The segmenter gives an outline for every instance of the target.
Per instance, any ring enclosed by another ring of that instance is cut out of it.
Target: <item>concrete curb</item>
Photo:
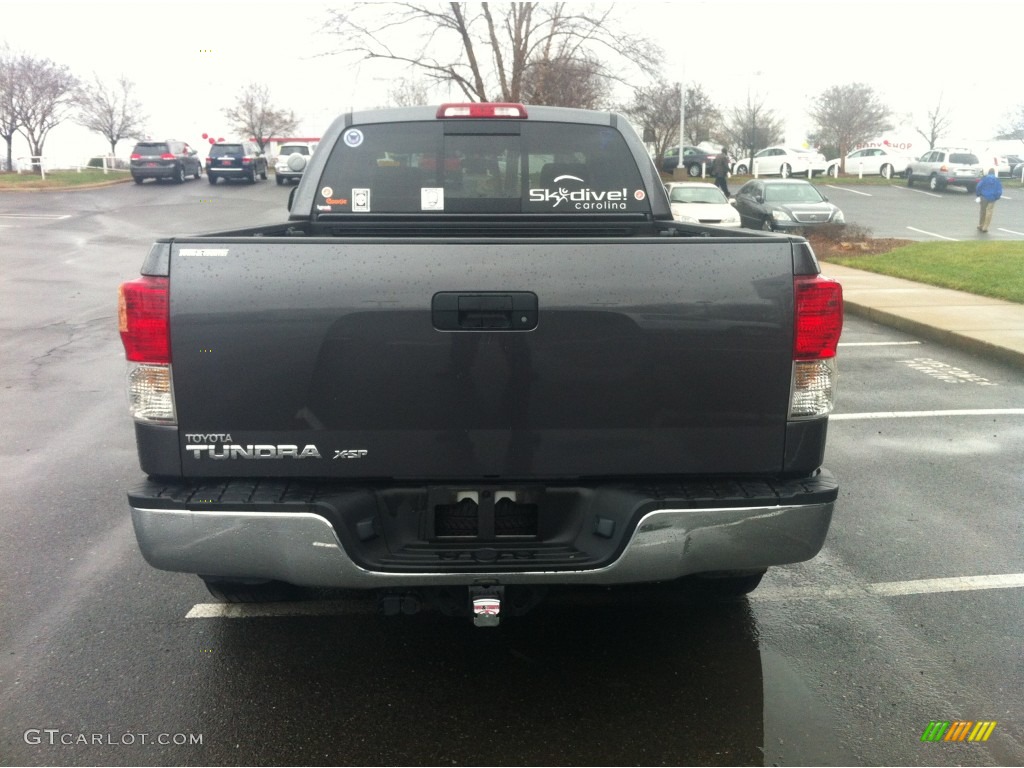
[[[941,328],[902,316],[896,313],[861,304],[844,298],[844,307],[847,313],[901,331],[965,351],[987,357],[1024,369],[1024,352],[1012,349],[969,336],[963,333]]]
[[[132,181],[131,177],[89,184],[66,186],[25,187],[21,186],[4,186],[0,183],[0,192],[43,192],[87,190],[107,187],[125,183]]]

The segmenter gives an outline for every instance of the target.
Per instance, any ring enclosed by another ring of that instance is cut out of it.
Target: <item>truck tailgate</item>
[[[792,361],[793,265],[790,242],[660,238],[596,239],[363,240],[274,238],[217,241],[206,238],[174,241],[170,261],[172,363],[184,474],[193,477],[322,477],[408,480],[557,479],[777,472],[782,468]]]

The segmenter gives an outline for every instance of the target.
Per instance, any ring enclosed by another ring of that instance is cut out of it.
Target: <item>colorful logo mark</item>
[[[994,721],[931,721],[922,734],[920,740],[924,742],[952,741],[961,742],[965,741],[974,742],[980,742],[987,741],[998,723]]]

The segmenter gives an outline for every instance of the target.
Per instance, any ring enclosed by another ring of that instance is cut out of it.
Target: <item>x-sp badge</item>
[[[335,450],[333,460],[340,459],[357,459],[364,458],[369,452],[365,449],[348,449],[344,450]]]

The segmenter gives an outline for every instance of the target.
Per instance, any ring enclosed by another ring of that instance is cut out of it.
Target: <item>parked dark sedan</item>
[[[840,209],[825,198],[814,185],[804,180],[786,179],[754,179],[743,185],[735,195],[734,204],[741,216],[742,226],[747,228],[796,232],[826,224],[845,224],[845,219]]]
[[[717,154],[698,147],[683,145],[683,166],[690,177],[699,177],[703,175],[711,176],[710,167]],[[662,171],[671,175],[679,165],[679,145],[666,148],[662,164]]]

